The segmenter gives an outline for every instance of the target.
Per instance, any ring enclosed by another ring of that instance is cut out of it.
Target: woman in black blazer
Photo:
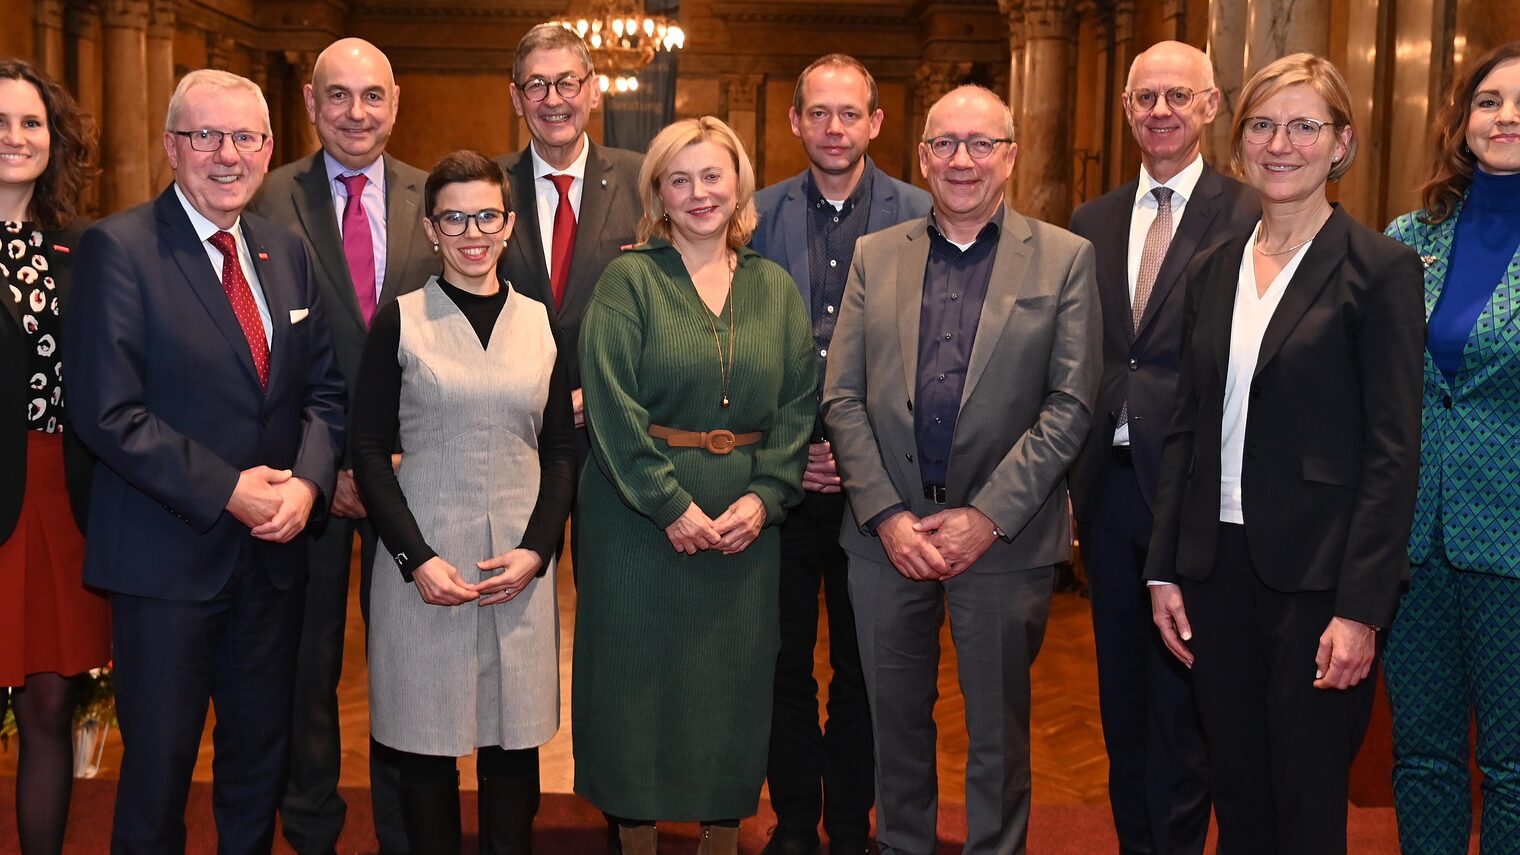
[[[1234,125],[1236,167],[1261,196],[1263,217],[1249,238],[1232,240],[1197,261],[1188,274],[1182,368],[1174,419],[1164,447],[1155,522],[1146,570],[1156,622],[1169,649],[1193,669],[1195,693],[1210,751],[1211,781],[1223,852],[1305,855],[1346,852],[1347,776],[1370,716],[1378,631],[1390,623],[1408,567],[1405,552],[1416,490],[1424,323],[1420,260],[1410,249],[1362,226],[1326,200],[1326,184],[1348,170],[1356,149],[1348,90],[1339,72],[1325,59],[1298,53],[1272,63],[1247,82]]]
[[[72,782],[72,677],[110,661],[110,630],[107,600],[82,586],[83,528],[91,468],[90,457],[69,431],[63,388],[60,311],[68,295],[71,254],[81,230],[75,218],[79,196],[93,174],[94,131],[67,92],[22,61],[0,59],[0,306],[0,482],[0,719],[13,700],[19,732],[17,821],[22,855],[61,852]]]

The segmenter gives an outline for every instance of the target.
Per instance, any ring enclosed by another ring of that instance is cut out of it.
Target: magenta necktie
[[[221,280],[225,292],[249,346],[261,389],[268,391],[270,353],[262,320],[249,283],[241,267],[234,236],[226,231],[218,231],[208,238],[209,242],[219,250],[224,257]]]
[[[368,180],[364,174],[342,176],[338,179],[347,188],[347,199],[343,214],[343,249],[358,303],[366,328],[370,324],[376,308],[376,271],[373,242],[368,220],[362,201],[362,195]]]

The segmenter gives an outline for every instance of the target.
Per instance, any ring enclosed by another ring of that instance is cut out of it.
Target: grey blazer
[[[994,572],[1051,565],[1070,557],[1071,539],[1065,476],[1090,427],[1100,370],[1101,327],[1092,245],[1083,238],[1008,209],[968,368],[947,477],[948,506],[976,506],[1011,536],[995,544],[969,571]],[[826,374],[823,411],[853,516],[842,528],[841,543],[852,555],[887,563],[880,541],[857,525],[899,502],[922,517],[934,510],[923,496],[913,419],[922,284],[929,253],[928,220],[920,219],[862,237],[855,253]]]
[[[805,307],[812,310],[808,244],[808,201],[806,197],[806,171],[759,191],[754,198],[759,220],[750,244],[754,250],[784,266],[797,284]],[[866,169],[875,172],[865,230],[866,234],[909,220],[927,217],[931,207],[931,198],[926,191],[886,175],[867,156]]]
[[[320,150],[313,155],[285,165],[269,173],[249,209],[292,230],[303,239],[314,262],[311,268],[327,312],[338,366],[350,388],[354,382],[367,333],[348,270],[323,156]],[[442,268],[422,227],[425,172],[385,154],[386,206],[386,266],[380,299],[381,305],[401,294],[420,288]],[[350,466],[346,452],[344,467]]]

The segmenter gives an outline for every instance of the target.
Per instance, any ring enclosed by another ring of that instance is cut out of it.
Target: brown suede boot
[[[697,855],[738,855],[738,845],[739,831],[737,827],[703,824],[701,828],[700,840]]]
[[[632,826],[617,824],[618,836],[621,844],[623,855],[657,855],[657,827],[653,824]]]

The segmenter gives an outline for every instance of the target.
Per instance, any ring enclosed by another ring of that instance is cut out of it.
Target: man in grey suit
[[[820,816],[828,834],[830,855],[858,855],[869,850],[869,812],[874,799],[874,758],[869,714],[847,584],[847,559],[837,540],[845,505],[834,458],[820,418],[815,426],[803,480],[804,500],[783,522],[780,598],[781,644],[777,662],[767,775],[769,795],[779,823],[762,855],[818,855]],[[812,62],[798,78],[789,120],[811,163],[808,169],[755,195],[759,221],[750,246],[788,269],[798,286],[811,319],[819,372],[819,394],[855,243],[862,235],[928,214],[929,194],[880,172],[865,152],[884,121],[874,78],[856,58],[833,53]],[[820,584],[826,601],[831,667],[826,730],[820,731],[816,683],[813,677]]]
[[[314,276],[328,313],[339,368],[352,388],[370,321],[378,307],[402,293],[421,287],[438,268],[421,225],[425,172],[383,154],[395,122],[399,93],[388,58],[369,42],[353,38],[336,41],[320,54],[304,93],[306,108],[324,148],[269,174],[250,209],[299,233],[314,261]],[[290,773],[281,809],[285,837],[300,855],[333,853],[347,810],[337,790],[341,754],[336,693],[342,665],[352,547],[356,532],[361,541],[361,607],[367,612],[368,573],[377,543],[353,481],[351,457],[345,449],[326,529],[310,540],[310,572],[294,699]],[[371,779],[376,831],[383,854],[408,851],[400,821],[396,771],[382,747],[371,741]]]
[[[1142,155],[1139,178],[1079,207],[1072,217],[1071,230],[1093,241],[1103,328],[1103,374],[1091,430],[1069,478],[1090,590],[1104,737],[1109,760],[1109,796],[1122,855],[1197,855],[1203,851],[1210,815],[1206,752],[1188,670],[1165,649],[1152,623],[1150,598],[1142,579],[1161,467],[1161,451],[1176,394],[1181,358],[1184,305],[1183,271],[1193,259],[1224,240],[1250,231],[1261,214],[1255,191],[1211,169],[1200,153],[1202,131],[1215,117],[1220,99],[1208,57],[1194,46],[1166,40],[1137,55],[1130,70],[1122,107]]]
[[[829,362],[822,410],[852,512],[841,532],[879,758],[876,837],[885,855],[928,855],[936,851],[937,778],[933,719],[940,631],[948,604],[969,737],[966,778],[968,855],[1024,853],[1030,802],[1028,672],[1043,639],[1056,563],[1070,556],[1071,540],[1065,474],[1088,430],[1098,381],[1100,334],[1092,248],[1086,240],[1008,209],[1002,197],[1017,154],[1011,112],[994,92],[961,85],[930,109],[918,154],[934,202],[930,216],[863,237],[854,257]]]

